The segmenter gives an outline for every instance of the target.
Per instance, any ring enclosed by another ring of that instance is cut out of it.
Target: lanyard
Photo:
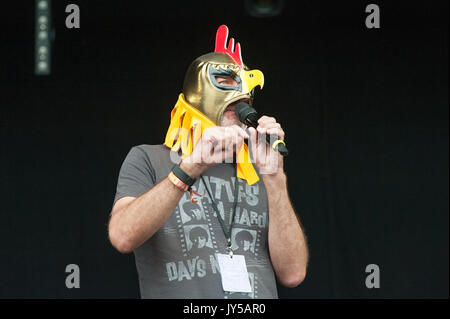
[[[235,173],[234,190],[234,199],[232,217],[231,221],[230,226],[227,230],[227,228],[224,221],[221,216],[216,203],[215,202],[212,196],[211,192],[208,188],[204,180],[203,176],[201,176],[202,181],[209,196],[210,197],[212,206],[216,214],[222,229],[226,239],[227,239],[227,250],[230,256],[232,256],[233,252],[231,248],[231,236],[232,230],[234,223],[236,209],[237,203],[238,191],[237,178],[238,180],[237,174],[236,175]],[[236,173],[237,173],[237,166],[236,168]]]

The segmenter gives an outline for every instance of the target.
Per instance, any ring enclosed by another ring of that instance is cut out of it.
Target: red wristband
[[[183,191],[187,191],[189,187],[189,186],[182,181],[177,177],[176,178],[175,174],[171,171],[168,176],[169,180],[177,187],[181,190]]]
[[[182,181],[171,171],[168,176],[168,179],[178,188],[183,191],[190,191],[190,198],[191,202],[195,203],[198,201],[194,199],[194,194],[196,194],[198,196],[203,196],[195,191],[188,185],[186,184]]]

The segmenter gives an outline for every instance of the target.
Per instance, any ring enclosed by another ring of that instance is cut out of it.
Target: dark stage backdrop
[[[133,255],[122,255],[114,250],[107,239],[107,225],[120,165],[133,145],[162,143],[169,121],[169,114],[181,89],[185,70],[195,57],[213,50],[215,31],[220,24],[228,24],[232,34],[241,42],[244,60],[250,67],[261,69],[267,78],[254,103],[261,113],[274,116],[284,127],[291,152],[285,163],[292,201],[306,229],[311,257],[306,280],[296,289],[279,288],[280,298],[415,298],[448,297],[448,1],[374,1],[381,10],[381,29],[365,28],[367,1],[287,1],[282,15],[271,18],[255,18],[246,13],[243,1],[163,1],[76,1],[52,1],[55,33],[51,76],[34,76],[34,1],[17,1],[11,5],[2,4],[0,82],[0,212],[0,298],[132,298],[140,297]],[[67,29],[65,7],[70,3],[77,3],[81,10],[81,29]],[[81,288],[68,290],[65,285],[67,264],[79,264],[81,271]],[[378,264],[381,273],[379,289],[366,289],[367,264]]]

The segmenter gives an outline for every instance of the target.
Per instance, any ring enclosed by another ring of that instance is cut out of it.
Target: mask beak
[[[262,72],[258,70],[252,70],[248,71],[244,70],[244,86],[246,83],[247,87],[247,91],[249,92],[259,85],[261,90],[263,88],[264,82],[264,76]],[[243,92],[244,90],[246,88],[243,88]]]

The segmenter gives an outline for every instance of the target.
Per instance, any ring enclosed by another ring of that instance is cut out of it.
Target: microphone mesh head
[[[235,107],[235,113],[241,122],[245,122],[251,114],[257,114],[256,110],[253,108],[248,104],[244,102],[239,102]]]

